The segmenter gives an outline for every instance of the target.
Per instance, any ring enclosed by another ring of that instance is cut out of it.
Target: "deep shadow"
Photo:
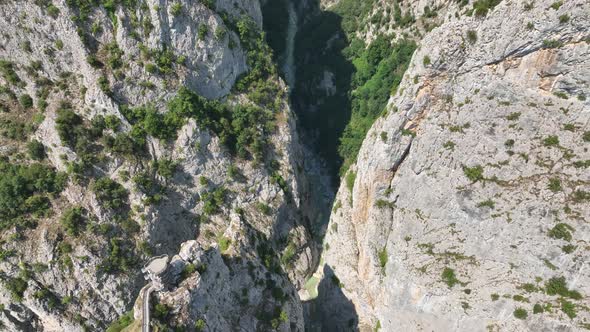
[[[337,331],[359,331],[358,325],[359,319],[353,303],[345,296],[340,287],[340,282],[330,267],[326,264],[323,271],[324,277],[318,286],[318,297],[310,301],[304,302],[304,313],[306,324],[306,331],[312,332]]]
[[[351,103],[349,95],[354,66],[343,54],[343,50],[348,46],[349,42],[342,28],[342,17],[335,13],[321,10],[319,0],[311,0],[296,4],[299,15],[299,29],[297,34],[295,47],[296,83],[292,90],[292,104],[303,129],[303,140],[318,153],[327,167],[333,179],[333,183],[337,188],[339,181],[338,173],[343,160],[338,152],[340,138],[351,117]]]

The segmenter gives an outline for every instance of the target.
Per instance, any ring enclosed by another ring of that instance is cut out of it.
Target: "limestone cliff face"
[[[396,95],[391,98],[385,115],[376,121],[366,137],[356,163],[344,178],[337,196],[324,244],[325,266],[319,267],[333,292],[336,287],[355,306],[341,322],[367,331],[379,326],[383,331],[577,331],[588,327],[590,283],[588,268],[590,194],[590,100],[590,7],[587,1],[551,2],[503,1],[484,16],[462,17],[442,25],[425,36]],[[328,297],[323,299],[325,306],[337,304]]]
[[[6,76],[0,77],[3,87],[2,102],[20,109],[14,97],[27,94],[33,97],[34,105],[45,104],[41,122],[31,136],[45,145],[46,165],[71,174],[64,192],[51,198],[52,213],[37,219],[34,229],[10,228],[1,232],[3,252],[13,253],[1,261],[0,297],[2,326],[12,331],[82,331],[85,327],[103,331],[108,324],[130,309],[139,291],[145,284],[139,268],[153,254],[177,255],[183,242],[191,248],[177,256],[175,267],[183,277],[166,292],[154,294],[154,301],[168,305],[171,314],[166,318],[174,326],[194,327],[197,320],[205,320],[208,330],[235,330],[239,326],[255,329],[302,330],[303,317],[296,290],[318,259],[307,229],[307,220],[315,220],[314,203],[306,194],[309,185],[300,173],[306,167],[286,95],[286,87],[276,75],[269,79],[278,88],[273,94],[273,125],[266,139],[265,162],[236,158],[212,131],[187,118],[172,140],[158,139],[147,134],[145,155],[130,157],[105,149],[103,141],[85,142],[97,148],[95,158],[83,172],[75,169],[91,155],[79,153],[84,147],[72,147],[61,140],[57,122],[65,101],[86,126],[100,115],[121,122],[104,133],[110,137],[134,136],[132,124],[122,107],[152,107],[163,115],[167,104],[183,86],[206,98],[218,98],[231,105],[255,105],[250,94],[232,92],[237,78],[251,69],[247,64],[247,51],[231,23],[246,18],[260,29],[262,20],[259,1],[138,1],[137,7],[125,8],[118,4],[113,11],[100,7],[78,10],[70,7],[70,1],[3,1],[0,5],[0,57],[18,76],[21,82],[12,86]],[[93,190],[99,178],[109,178],[120,184],[128,196],[123,208],[110,208]],[[86,230],[74,237],[59,224],[66,211],[75,205],[84,209]],[[6,285],[16,279],[26,281],[22,299],[16,300]],[[173,173],[165,175],[156,169],[159,161],[175,161]],[[125,271],[105,272],[104,265],[109,260],[125,265]],[[139,189],[139,181],[160,188],[158,194]],[[182,301],[173,300],[173,289],[191,293]],[[220,301],[216,305],[194,306],[208,293],[207,301]],[[9,156],[12,162],[19,162],[17,153]],[[220,197],[212,198],[216,189]]]

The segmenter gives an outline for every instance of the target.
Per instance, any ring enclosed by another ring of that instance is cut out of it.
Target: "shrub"
[[[45,149],[44,145],[40,142],[36,140],[31,140],[27,145],[28,155],[29,153],[30,158],[34,159],[35,160],[43,160],[45,157]]]
[[[65,211],[60,219],[60,223],[66,230],[69,235],[76,236],[78,235],[85,221],[84,213],[84,209],[80,207],[74,207]]]
[[[479,165],[477,165],[473,167],[468,167],[464,166],[463,169],[465,176],[473,183],[484,179],[483,173],[484,173],[483,167]]]
[[[98,80],[98,83],[99,87],[103,93],[104,92],[107,96],[110,96],[112,93],[110,89],[110,85],[108,80],[106,76],[102,75]]]
[[[158,174],[163,177],[163,178],[168,179],[172,178],[178,166],[178,164],[170,159],[162,158],[154,162],[157,174]]]
[[[222,187],[217,187],[214,191],[205,193],[202,196],[202,200],[204,201],[203,212],[207,215],[213,215],[218,213],[220,209],[224,202],[225,196],[225,189]]]
[[[60,12],[58,8],[54,5],[53,4],[49,4],[46,8],[48,15],[55,19],[56,18],[58,17]]]
[[[208,31],[208,28],[206,24],[201,24],[198,29],[198,39],[200,40],[204,40],[207,35]]]
[[[297,252],[297,248],[295,244],[293,242],[289,242],[282,256],[281,257],[281,261],[283,265],[289,265],[295,256]]]
[[[108,115],[104,117],[104,120],[106,128],[110,129],[113,131],[117,131],[120,125],[121,125],[121,121],[117,116],[113,115]]]
[[[242,176],[238,168],[238,167],[233,164],[231,164],[228,168],[227,173],[229,177],[235,180],[236,180],[242,177]]]
[[[165,322],[170,314],[171,308],[164,304],[158,303],[156,303],[154,307],[154,318],[161,321]]]
[[[183,8],[181,3],[177,2],[175,2],[171,7],[171,13],[173,16],[177,16],[181,14]]]
[[[577,247],[577,246],[569,244],[567,245],[565,245],[561,248],[564,253],[569,254],[575,251]]]
[[[388,248],[384,247],[382,249],[378,251],[378,255],[379,263],[381,268],[384,269],[386,265],[388,260],[388,256],[387,249]]]
[[[453,150],[456,145],[453,141],[448,141],[443,144],[444,149],[445,148],[451,150]]]
[[[223,27],[220,26],[216,28],[215,33],[215,38],[218,40],[223,40],[224,38],[227,34],[227,30]]]
[[[109,325],[106,331],[107,332],[120,332],[130,325],[134,322],[134,319],[133,312],[127,312],[122,316],[118,319]]]
[[[522,308],[518,308],[514,310],[513,315],[518,319],[523,319],[523,320],[527,318],[528,316],[528,314],[526,310]]]
[[[6,289],[8,290],[11,295],[12,299],[17,302],[22,302],[24,293],[28,287],[28,281],[20,277],[16,277],[18,278],[13,278],[8,280],[5,284]]]
[[[224,252],[228,249],[231,243],[231,240],[228,238],[221,236],[219,236],[217,240],[218,240],[219,248],[220,252]]]
[[[258,210],[262,213],[266,215],[271,215],[272,211],[271,207],[268,205],[264,203],[260,202],[259,201],[256,205],[257,210]]]
[[[587,192],[583,190],[577,190],[573,192],[572,197],[573,201],[577,203],[590,200],[590,192]]]
[[[190,263],[185,265],[181,274],[181,280],[183,280],[187,278],[191,275],[196,271],[197,271],[196,265]]]
[[[562,239],[569,242],[572,239],[572,235],[570,231],[574,231],[574,228],[567,224],[563,223],[558,223],[558,224],[548,231],[548,236],[552,238],[558,239]]]
[[[563,1],[559,0],[561,1],[557,1],[553,3],[551,3],[553,4],[549,7],[555,10],[557,10],[563,5]]]
[[[90,66],[94,68],[99,68],[103,67],[103,63],[99,61],[95,54],[92,54],[87,57],[87,61]]]
[[[24,94],[19,97],[19,102],[23,108],[28,109],[33,107],[33,99],[28,94]]]
[[[495,206],[495,202],[493,200],[489,199],[485,201],[483,201],[477,204],[477,207],[487,207],[493,209]]]
[[[201,332],[205,330],[206,326],[206,324],[204,320],[202,319],[198,319],[195,324],[195,328],[197,332]]]
[[[521,114],[520,112],[515,112],[510,114],[506,117],[507,119],[507,120],[511,121],[518,120]]]
[[[429,56],[424,56],[423,60],[423,64],[426,66],[430,65],[431,64],[431,60]]]
[[[547,147],[559,146],[559,139],[558,137],[554,135],[550,135],[543,140],[543,145]]]
[[[549,180],[548,189],[552,191],[553,192],[557,192],[562,190],[561,182],[559,178],[552,178],[550,179]]]
[[[560,16],[559,17],[559,22],[563,24],[564,23],[565,23],[569,22],[570,18],[569,15],[565,14],[564,14]]]
[[[106,208],[113,209],[117,209],[122,207],[126,204],[127,200],[128,194],[124,187],[115,181],[107,177],[102,177],[93,183],[92,190],[95,194],[97,198]]]
[[[15,85],[18,85],[21,81],[15,71],[12,63],[8,61],[0,59],[0,73],[8,83]]]
[[[590,142],[590,131],[585,131],[583,134],[583,141],[586,142]]]
[[[21,226],[30,227],[35,224],[18,217],[30,212],[37,214],[41,213],[40,206],[44,209],[48,208],[48,200],[39,195],[46,193],[59,193],[63,188],[67,179],[62,173],[56,173],[55,170],[44,165],[37,163],[25,166],[12,163],[5,159],[0,158],[0,229],[4,229],[12,226]]]
[[[450,268],[447,267],[443,269],[442,276],[442,281],[447,284],[449,288],[453,288],[452,287],[460,282],[456,277],[454,270]]]
[[[563,297],[571,298],[577,300],[581,299],[582,295],[577,291],[568,289],[565,277],[553,277],[548,280],[545,284],[545,290],[548,295],[559,295]]]
[[[62,143],[70,146],[71,147],[75,146],[77,141],[77,127],[82,124],[82,119],[75,113],[70,109],[68,105],[63,105],[57,110],[56,127],[59,136]]]
[[[352,194],[356,177],[356,172],[352,171],[349,171],[346,176],[346,184],[349,191]]]
[[[537,303],[533,306],[533,314],[538,314],[544,312],[543,306],[541,304]]]
[[[477,35],[476,31],[472,30],[468,30],[467,33],[467,37],[468,41],[472,44],[476,43],[477,39]]]
[[[542,46],[546,49],[553,48],[558,48],[562,46],[563,46],[563,42],[562,42],[558,40],[543,40]]]
[[[575,318],[577,316],[575,304],[571,302],[566,300],[562,300],[561,303],[561,310],[571,319]]]
[[[478,0],[473,3],[473,8],[476,16],[486,16],[488,12],[488,11],[493,10],[493,8],[499,4],[502,0]]]

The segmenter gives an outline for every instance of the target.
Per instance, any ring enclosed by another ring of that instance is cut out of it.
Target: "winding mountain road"
[[[142,332],[149,332],[150,330],[150,309],[149,300],[151,293],[153,290],[153,285],[149,284],[148,288],[144,288],[142,292],[143,292],[142,297],[143,297],[142,306]]]

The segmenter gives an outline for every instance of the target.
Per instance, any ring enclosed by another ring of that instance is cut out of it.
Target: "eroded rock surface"
[[[354,303],[354,311],[341,319],[343,329],[352,318],[350,326],[368,330],[378,327],[385,331],[578,331],[587,327],[590,277],[587,269],[590,213],[589,195],[590,103],[586,97],[590,90],[590,25],[590,5],[585,1],[567,1],[556,5],[549,1],[503,1],[484,17],[474,15],[446,23],[424,36],[396,96],[391,97],[386,115],[376,121],[365,140],[357,161],[341,184],[324,244],[326,266],[319,268],[332,291],[338,284],[345,298]],[[327,297],[319,306],[339,303]],[[557,284],[563,290],[556,294]]]

